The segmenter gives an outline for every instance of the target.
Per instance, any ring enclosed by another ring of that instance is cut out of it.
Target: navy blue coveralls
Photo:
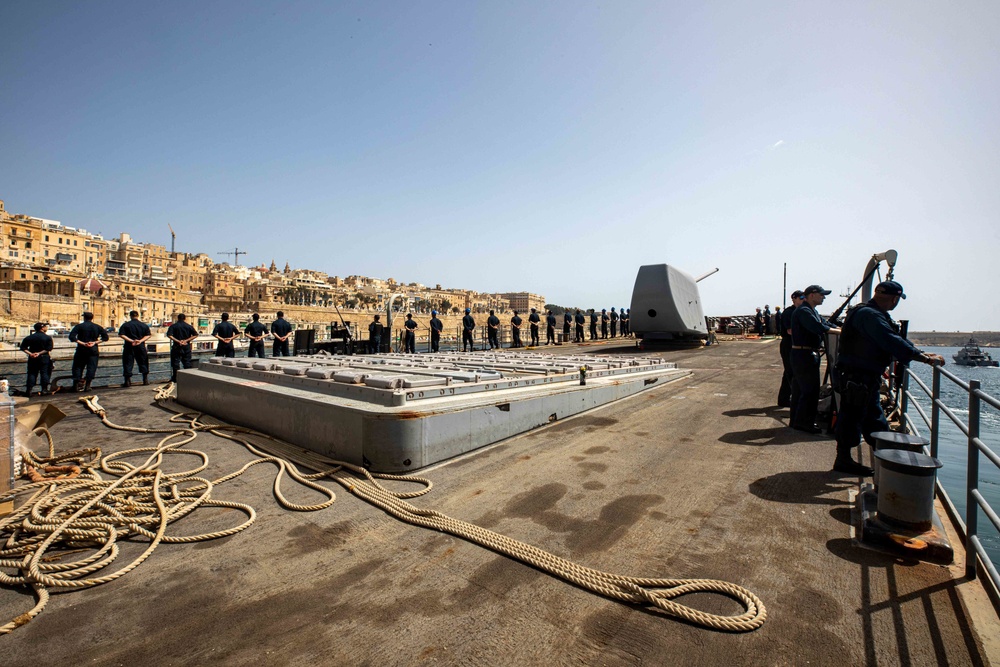
[[[441,333],[443,329],[443,323],[437,316],[433,316],[430,321],[431,348],[433,353],[439,351]]]
[[[369,324],[369,342],[370,352],[373,354],[377,354],[381,352],[381,341],[384,330],[384,325],[380,322],[374,321]]]
[[[415,330],[417,327],[417,323],[412,318],[408,318],[404,323],[405,332],[404,333],[404,353],[415,353]]]
[[[275,336],[272,347],[272,353],[274,357],[283,356],[289,356],[289,342],[286,337],[285,341],[279,340],[278,336],[284,337],[291,333],[292,327],[285,319],[278,317],[271,325],[271,333]]]
[[[584,342],[584,332],[585,316],[581,313],[578,312],[575,316],[575,342],[581,343]]]
[[[611,338],[615,338],[616,334],[619,317],[617,313],[613,307],[610,314],[610,324]]]
[[[474,319],[470,314],[466,314],[462,320],[463,328],[462,337],[463,351],[466,351],[466,344],[468,344],[470,352],[475,350],[475,346],[473,334],[476,324]]]
[[[487,322],[488,326],[487,330],[490,349],[500,348],[498,340],[498,334],[500,322],[499,318],[493,315],[488,318]]]
[[[35,358],[29,357],[27,361],[26,386],[26,394],[30,395],[36,381],[40,377],[40,385],[43,392],[48,391],[52,365],[51,354],[53,347],[53,338],[40,331],[36,331],[23,339],[19,346],[19,350],[33,353],[46,352]]]
[[[556,317],[550,313],[546,318],[546,325],[547,323],[546,334],[547,340],[546,345],[553,344],[555,343],[555,327],[557,323]]]
[[[258,321],[252,321],[245,327],[244,332],[247,336],[261,337],[265,336],[268,332],[267,326]],[[256,340],[251,339],[249,344],[248,357],[254,357],[265,358],[265,344],[263,338]]]
[[[99,349],[97,345],[89,347],[80,343],[106,342],[110,339],[106,330],[90,321],[85,321],[74,326],[69,335],[69,341],[78,343],[73,359],[72,376],[75,383],[79,383],[84,377],[84,371],[86,371],[85,379],[88,383],[95,377],[98,366],[99,354]]]
[[[172,381],[176,382],[177,371],[183,366],[184,370],[192,367],[192,352],[191,343],[181,345],[171,340],[170,359],[172,371]],[[198,335],[196,330],[189,324],[185,321],[178,321],[171,325],[166,332],[166,336],[180,341],[183,341]]]
[[[512,348],[520,348],[522,345],[520,334],[520,328],[523,321],[519,315],[515,315],[511,318],[512,332]]]
[[[791,317],[797,306],[792,305],[782,312],[778,324],[781,338],[779,350],[783,366],[783,372],[782,379],[778,394],[777,403],[778,407],[791,407],[792,372],[790,359],[791,345],[791,334],[787,332],[791,327]]]
[[[539,335],[539,329],[540,317],[537,312],[532,312],[529,316],[531,340],[531,346],[537,346],[540,344]]]
[[[149,372],[148,351],[145,344],[134,345],[127,341],[123,341],[122,355],[123,375],[126,380],[130,380],[134,366],[137,363],[141,375],[145,378]],[[140,340],[151,335],[150,327],[138,319],[132,319],[119,326],[119,336],[124,336],[134,341]]]
[[[606,340],[608,332],[608,323],[610,319],[606,312],[606,310],[602,310],[601,319],[601,338]]]
[[[572,321],[573,323],[573,316],[568,312],[564,313],[563,332],[564,336],[563,341],[569,343],[569,337]]]
[[[824,319],[808,303],[804,303],[794,311],[792,318],[792,346],[790,357],[793,374],[790,423],[792,427],[808,429],[815,427],[821,381],[820,376],[820,358],[826,332],[833,327],[831,323]]]
[[[597,340],[597,326],[598,316],[596,311],[591,311],[590,316],[590,320],[589,324],[590,330],[590,340]]]
[[[240,335],[239,329],[232,323],[227,320],[218,323],[214,328],[212,334],[214,336],[218,336],[222,338],[229,338]],[[220,357],[235,357],[235,349],[233,341],[227,343],[220,340],[218,340],[215,356]]]
[[[871,433],[890,430],[881,406],[879,389],[882,375],[893,358],[906,363],[923,354],[912,343],[899,335],[888,312],[881,310],[874,300],[848,313],[840,338],[837,366],[837,382],[841,397],[835,431],[838,458],[850,456],[851,449],[859,444],[862,434],[869,444],[873,444]]]

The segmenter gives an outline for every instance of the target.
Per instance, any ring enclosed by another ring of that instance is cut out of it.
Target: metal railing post
[[[903,417],[902,422],[905,427],[906,421],[905,417],[908,406],[908,400],[907,393],[909,385],[909,368],[903,368],[901,383],[900,406],[900,415]]]
[[[941,376],[940,367],[934,366],[932,369],[932,405],[930,435],[930,455],[936,459],[938,455],[940,419],[940,411],[938,403],[940,398],[941,380]]]
[[[978,512],[979,508],[974,494],[978,486],[979,464],[979,450],[974,441],[979,438],[980,424],[980,401],[976,392],[980,389],[980,380],[970,380],[968,430],[967,485],[966,512],[966,577],[971,580],[977,579],[977,552],[975,548],[975,542],[977,535]]]

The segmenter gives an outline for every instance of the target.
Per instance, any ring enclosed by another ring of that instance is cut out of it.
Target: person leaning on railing
[[[941,355],[921,351],[899,334],[899,329],[889,314],[905,296],[902,285],[894,281],[883,281],[876,286],[874,296],[869,302],[850,311],[845,321],[840,338],[835,378],[841,397],[836,426],[837,453],[833,469],[839,472],[868,476],[873,474],[872,469],[854,461],[850,451],[859,444],[862,435],[871,444],[871,433],[890,429],[881,407],[879,391],[882,376],[893,358],[905,363],[915,360],[932,365],[944,365],[945,361]]]

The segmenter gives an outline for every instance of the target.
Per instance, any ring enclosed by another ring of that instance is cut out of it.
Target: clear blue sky
[[[1000,311],[993,292],[1000,283],[1000,4],[995,1],[862,3],[416,2],[0,2],[0,195],[10,211],[54,219],[112,237],[125,230],[141,241],[169,244],[168,221],[178,233],[178,250],[215,253],[238,246],[249,251],[244,263],[287,263],[340,275],[361,274],[485,291],[533,290],[562,305],[627,306],[638,265],[667,262],[696,275],[718,266],[722,271],[700,284],[707,315],[746,312],[782,300],[782,264],[788,262],[789,289],[817,282],[838,293],[858,281],[870,254],[893,247],[901,253],[896,275],[911,297],[894,313],[919,330],[1000,329]]]

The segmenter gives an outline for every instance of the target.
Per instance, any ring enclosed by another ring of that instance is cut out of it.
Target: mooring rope
[[[110,428],[132,432],[166,434],[155,447],[135,448],[101,457],[100,452],[88,463],[80,454],[93,454],[93,450],[62,455],[60,461],[72,460],[83,468],[79,477],[24,485],[15,491],[20,496],[33,493],[12,515],[0,521],[0,567],[17,570],[16,576],[0,572],[0,585],[31,586],[37,598],[35,607],[0,628],[3,635],[30,621],[43,610],[49,598],[49,591],[84,588],[111,581],[138,567],[161,542],[182,543],[208,540],[238,533],[252,524],[257,516],[250,505],[211,499],[212,488],[235,478],[256,464],[271,463],[279,467],[272,487],[276,500],[288,510],[316,511],[333,505],[337,495],[317,481],[328,477],[356,497],[407,523],[446,533],[534,567],[581,588],[615,600],[654,607],[669,615],[698,625],[724,631],[741,632],[758,629],[766,621],[766,610],[760,599],[746,588],[720,580],[628,577],[588,568],[516,539],[405,501],[429,492],[433,483],[420,477],[374,473],[347,462],[333,461],[330,468],[310,474],[302,473],[293,462],[258,449],[242,435],[279,443],[276,439],[244,427],[205,423],[201,413],[177,413],[169,419],[179,427],[162,429],[126,426],[112,423],[95,395],[79,399]],[[208,456],[199,450],[183,449],[202,431],[237,442],[259,458],[214,481],[196,475],[208,467]],[[243,512],[248,519],[234,528],[191,536],[167,536],[168,525],[202,507],[225,507]],[[743,607],[743,613],[727,616],[700,611],[675,600],[691,593],[714,593],[733,599]],[[117,540],[138,535],[150,539],[148,547],[128,565],[110,574],[94,578],[92,574],[110,566],[118,554]],[[285,476],[327,498],[318,504],[304,505],[289,502],[280,490]],[[160,469],[166,454],[185,454],[201,458],[200,465],[188,471],[167,474]],[[424,485],[418,491],[398,492],[389,490],[377,480],[410,482]],[[156,402],[165,403],[172,397],[171,384],[156,390]],[[93,553],[74,562],[55,562],[80,551]],[[124,458],[148,453],[146,460],[138,466],[125,462]],[[116,477],[113,481],[101,478],[100,471]]]

